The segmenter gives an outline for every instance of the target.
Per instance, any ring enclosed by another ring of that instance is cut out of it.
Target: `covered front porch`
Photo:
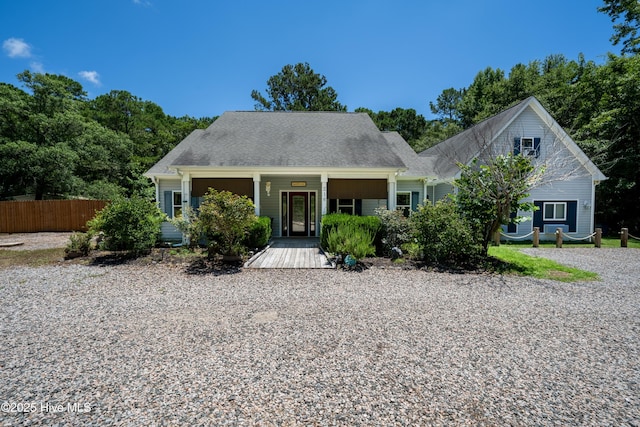
[[[257,215],[270,217],[272,222],[273,237],[319,237],[322,216],[328,213],[341,212],[357,215],[373,215],[376,208],[382,207],[396,209],[396,184],[395,173],[379,173],[357,174],[320,172],[316,174],[290,173],[272,173],[253,173],[249,176],[205,177],[184,173],[182,177],[182,193],[183,207],[189,199],[190,205],[197,209],[209,188],[228,191],[249,197],[254,202]]]

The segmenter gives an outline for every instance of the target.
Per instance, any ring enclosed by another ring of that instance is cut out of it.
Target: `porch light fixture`
[[[265,189],[268,197],[269,196],[270,196],[271,187],[271,183],[270,181],[266,181],[265,184]]]

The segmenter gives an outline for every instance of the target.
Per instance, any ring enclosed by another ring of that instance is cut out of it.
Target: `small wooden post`
[[[562,234],[562,230],[561,228],[557,228],[556,231],[556,248],[562,248],[563,239]]]
[[[621,247],[628,247],[628,228],[622,228],[621,235]]]
[[[538,248],[539,246],[539,238],[540,228],[538,227],[534,227],[533,230],[533,246],[534,248]]]
[[[595,231],[595,247],[597,248],[601,248],[602,230],[601,228],[596,228]]]

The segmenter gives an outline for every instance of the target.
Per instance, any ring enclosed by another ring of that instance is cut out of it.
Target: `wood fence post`
[[[601,228],[596,228],[595,231],[595,247],[597,248],[601,248],[602,230]]]
[[[534,227],[533,230],[533,246],[534,248],[538,248],[539,246],[539,238],[540,228],[538,227]]]
[[[562,230],[561,228],[557,228],[556,231],[556,248],[562,248],[563,239],[562,234]]]
[[[621,235],[621,247],[628,247],[628,228],[622,228]]]

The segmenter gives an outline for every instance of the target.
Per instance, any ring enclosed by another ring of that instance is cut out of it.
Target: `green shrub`
[[[392,211],[386,209],[380,208],[375,211],[381,222],[380,237],[381,253],[385,256],[392,256],[392,248],[401,248],[407,243],[413,240],[411,224],[408,218],[406,218],[401,210],[396,210]]]
[[[374,236],[374,243],[378,238],[378,234],[381,225],[379,216],[356,216],[342,213],[326,214],[322,220],[320,236],[321,244],[322,248],[328,248],[328,238],[330,230],[347,225],[352,225],[362,229]]]
[[[475,237],[469,225],[461,216],[455,205],[448,201],[441,201],[434,206],[430,205],[422,206],[411,216],[410,221],[413,227],[415,239],[422,250],[423,260],[429,263],[435,263],[451,265],[462,265],[474,261],[481,253],[481,246]]]
[[[245,246],[250,249],[262,248],[267,245],[272,234],[271,221],[271,217],[261,216],[257,220],[250,228],[247,236],[245,240]]]
[[[69,241],[65,248],[65,257],[68,258],[78,256],[87,256],[91,249],[91,243],[92,233],[87,233],[75,232],[70,236]]]
[[[176,217],[167,219],[189,242],[188,246],[192,249],[197,247],[202,237],[201,223],[198,220],[198,214],[192,207],[188,206],[183,209],[183,212],[187,215],[180,215]]]
[[[328,233],[327,238],[327,250],[332,253],[341,256],[344,260],[348,254],[357,261],[367,256],[375,255],[375,247],[373,244],[375,237],[375,232],[352,222],[347,222],[331,229]]]
[[[237,256],[242,255],[247,251],[244,243],[252,227],[257,220],[254,203],[246,196],[240,196],[227,191],[218,191],[214,189],[210,189],[205,195],[200,207],[198,220],[199,226],[207,240],[209,256],[219,253],[228,256]]]
[[[161,225],[166,216],[160,211],[154,202],[135,196],[128,199],[119,199],[110,203],[97,214],[95,218],[88,223],[91,233],[103,232],[102,247],[107,250],[123,250],[138,253],[150,250],[156,243],[160,235]]]

